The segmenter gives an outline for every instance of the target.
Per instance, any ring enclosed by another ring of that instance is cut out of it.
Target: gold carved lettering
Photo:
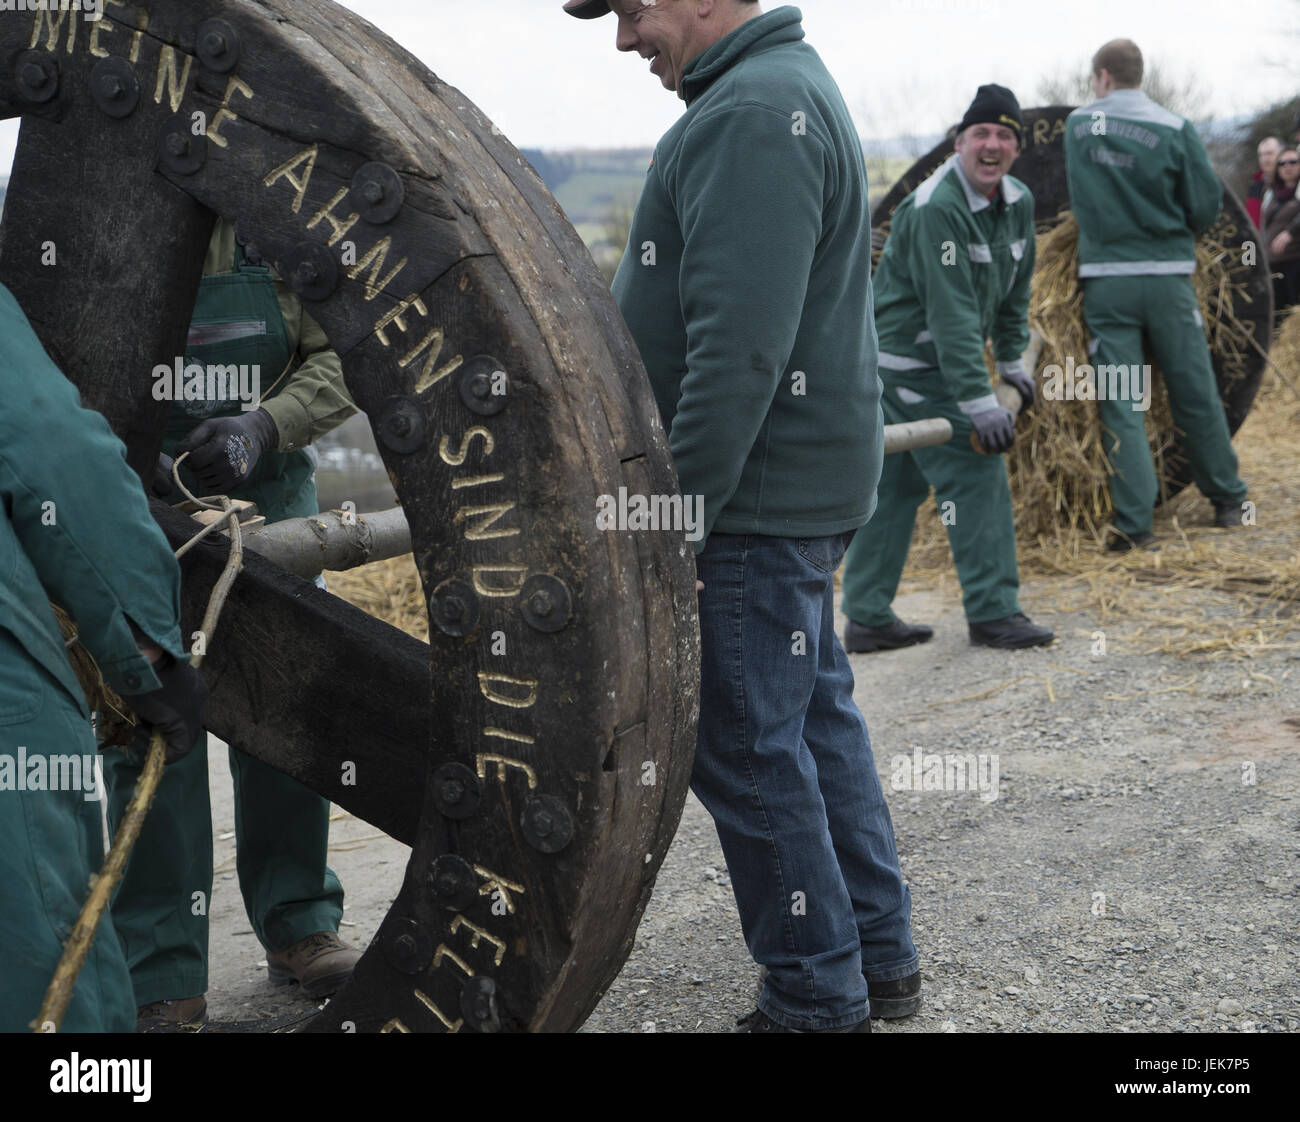
[[[176,50],[170,45],[163,45],[158,66],[154,98],[156,104],[161,103],[164,91],[164,86],[168,87],[171,112],[177,112],[184,97],[194,57],[183,53],[184,61],[183,71],[177,73]]]
[[[464,1021],[459,1018],[453,1022],[448,1019],[431,999],[418,989],[414,989],[413,995],[441,1021],[450,1033],[457,1033]]]
[[[440,944],[435,952],[432,963],[433,970],[439,968],[444,958],[449,958],[469,977],[474,977],[474,970],[449,948],[444,944]]]
[[[479,672],[478,677],[481,691],[484,697],[493,703],[512,708],[524,709],[532,707],[536,702],[538,694],[538,681],[516,678],[508,675]],[[512,696],[501,691],[497,686],[514,686],[526,688],[526,696],[522,697]]]
[[[482,426],[473,426],[462,437],[459,452],[455,454],[449,453],[449,437],[445,435],[441,438],[439,449],[440,458],[450,466],[462,466],[467,456],[471,442],[476,437],[481,437],[484,442],[484,449],[483,454],[485,458],[493,452],[494,446],[494,439],[490,431]]]
[[[515,910],[514,904],[509,894],[512,891],[522,895],[526,892],[524,886],[510,881],[494,873],[482,866],[474,865],[474,872],[484,878],[486,883],[480,886],[479,891],[480,896],[490,897],[499,892],[509,914],[513,914]]]
[[[488,566],[473,566],[473,585],[478,595],[489,597],[511,597],[519,594],[526,579],[528,570],[526,565],[510,565]],[[485,577],[490,574],[503,574],[514,582],[509,585],[498,585],[488,584]]]
[[[372,301],[389,285],[408,263],[408,258],[403,258],[386,277],[379,279],[392,245],[391,235],[386,235],[362,258],[349,271],[348,276],[354,280],[369,266],[370,273],[366,283],[365,301]]]
[[[99,44],[101,35],[110,34],[115,30],[115,26],[109,18],[102,18],[93,22],[90,29],[89,52],[93,57],[102,58],[109,57],[109,52]]]
[[[272,187],[279,179],[285,179],[295,189],[296,193],[291,209],[294,214],[299,213],[313,172],[318,153],[318,145],[314,144],[311,147],[302,151],[271,172],[263,181],[266,187]],[[305,163],[307,168],[300,180],[295,171]]]
[[[42,7],[37,9],[35,23],[28,49],[36,48],[40,39],[43,26],[48,26],[45,50],[53,52],[57,50],[58,42],[65,21],[69,23],[65,49],[67,54],[72,55],[74,47],[79,14],[68,8],[60,10],[56,7]]]
[[[328,243],[331,248],[346,235],[360,219],[359,213],[355,212],[351,213],[346,220],[340,222],[332,213],[335,207],[347,196],[349,191],[348,187],[342,187],[328,203],[319,210],[307,224],[307,229],[313,229],[323,221],[328,221],[332,229],[333,233]]]
[[[464,537],[468,541],[479,541],[516,536],[521,533],[519,528],[488,530],[491,526],[516,507],[517,502],[512,502],[460,508],[452,521],[458,523],[469,519],[487,516],[484,521],[466,529]]]
[[[455,479],[452,483],[452,489],[457,490],[486,485],[502,481],[507,477],[501,473]]]
[[[396,1032],[409,1034],[410,1030],[405,1026],[401,1020],[397,1018],[393,1018],[384,1024],[379,1031],[382,1034]]]
[[[142,39],[149,26],[150,18],[147,10],[139,10],[140,26],[133,34],[129,60],[133,64],[138,63]]]
[[[395,324],[398,330],[405,334],[407,328],[401,317],[413,306],[421,317],[427,316],[427,308],[418,294],[412,294],[406,298],[395,308],[380,318],[375,327],[375,333],[384,347],[391,345],[384,330],[391,324]]]
[[[229,110],[229,106],[234,94],[238,92],[248,100],[252,100],[255,92],[236,76],[231,76],[227,83],[222,102],[209,125],[206,136],[219,147],[227,147],[229,142],[220,133],[220,127],[227,120],[232,121],[239,120],[238,115]]]
[[[538,784],[536,773],[532,767],[524,762],[497,754],[487,753],[481,753],[476,756],[476,767],[479,778],[486,778],[487,764],[496,764],[498,780],[504,783],[507,777],[509,768],[514,767],[524,772],[530,789],[536,788]]]
[[[496,966],[500,966],[503,960],[506,947],[505,943],[467,919],[462,915],[458,914],[451,920],[450,931],[454,935],[461,927],[468,928],[471,933],[469,939],[471,949],[478,949],[482,941],[486,940],[493,945],[494,949],[493,959]]]

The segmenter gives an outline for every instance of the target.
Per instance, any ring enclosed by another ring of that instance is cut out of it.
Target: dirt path
[[[1097,653],[1098,622],[1085,614],[1054,614],[1060,582],[1030,579],[1023,588],[1026,611],[1058,632],[1052,649],[999,653],[969,647],[954,584],[899,598],[899,615],[936,625],[931,644],[885,655],[854,656],[858,703],[867,716],[914,904],[914,933],[922,958],[925,1000],[921,1014],[882,1031],[1294,1031],[1300,1027],[1300,938],[1295,921],[1300,880],[1300,642],[1242,662],[1140,652],[1124,641],[1142,622],[1106,623],[1106,653]],[[711,820],[692,797],[627,966],[597,1008],[585,1031],[725,1031],[754,1005],[755,979]],[[271,991],[233,879],[233,809],[223,751],[211,753],[218,871],[213,899],[211,1012],[219,1019],[250,1019],[308,1007],[295,990]],[[344,936],[362,946],[373,934],[400,882],[407,850],[346,815],[333,826],[330,860],[348,891]],[[925,754],[970,753],[997,762],[998,791],[894,790],[890,781],[909,772],[917,749]],[[1188,597],[1188,611],[1236,613],[1238,602],[1222,594],[1152,588],[1147,595],[1168,610],[1170,597]]]

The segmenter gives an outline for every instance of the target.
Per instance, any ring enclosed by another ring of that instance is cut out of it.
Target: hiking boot
[[[1024,613],[1017,613],[1002,619],[968,624],[971,644],[1001,649],[1017,649],[1050,644],[1054,638],[1053,632],[1049,629],[1034,625]]]
[[[1214,502],[1214,526],[1222,528],[1238,527],[1243,525],[1243,502]]]
[[[844,643],[845,650],[850,653],[869,653],[884,650],[898,649],[929,641],[933,635],[933,629],[923,625],[909,625],[896,618],[885,626],[868,627],[849,619],[845,630]]]
[[[921,1002],[921,975],[919,971],[899,980],[868,982],[870,1017],[876,1019],[897,1019],[913,1015],[919,1010]]]
[[[792,1029],[776,1023],[760,1010],[756,1009],[753,1013],[739,1019],[733,1032],[742,1033],[802,1033],[807,1032],[846,1033],[867,1033],[871,1031],[869,1017],[859,1022],[845,1027],[819,1030]]]
[[[361,952],[346,946],[335,932],[326,931],[315,933],[280,951],[267,951],[268,978],[273,985],[301,984],[305,994],[313,999],[331,996],[344,985],[350,977]]]
[[[197,1032],[208,1021],[206,995],[202,994],[188,998],[153,1002],[137,1007],[136,1033]]]
[[[1146,548],[1154,543],[1155,539],[1154,534],[1150,532],[1140,532],[1129,536],[1118,530],[1113,530],[1106,540],[1106,551],[1114,553],[1125,553],[1133,550]]]

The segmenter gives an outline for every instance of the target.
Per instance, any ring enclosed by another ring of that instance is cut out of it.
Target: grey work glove
[[[987,454],[999,454],[1007,452],[1014,444],[1014,419],[1009,411],[1000,407],[994,407],[971,415],[969,419],[974,429],[981,451]]]
[[[264,409],[258,409],[240,416],[217,418],[202,422],[179,443],[174,450],[177,458],[188,452],[187,465],[207,494],[228,494],[247,481],[264,453],[277,447],[279,436],[274,420]]]
[[[1033,376],[1024,369],[1023,363],[1017,361],[1016,363],[998,364],[998,371],[1002,381],[1013,387],[1020,394],[1024,409],[1028,408],[1034,403],[1036,392],[1036,385]]]
[[[161,683],[161,689],[142,694],[125,696],[123,700],[136,714],[141,722],[127,750],[128,756],[137,764],[144,763],[152,733],[156,731],[163,733],[166,744],[166,763],[171,764],[182,758],[192,750],[204,728],[203,712],[209,691],[200,674],[186,662],[177,661],[170,655],[164,654],[163,659],[153,667]]]

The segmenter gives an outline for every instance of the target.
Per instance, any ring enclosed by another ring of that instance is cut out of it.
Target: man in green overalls
[[[232,223],[219,219],[211,241],[190,329],[184,365],[257,367],[259,391],[248,399],[176,401],[166,431],[163,455],[190,453],[180,470],[182,480],[196,496],[222,494],[254,502],[269,522],[317,514],[314,465],[306,446],[357,412],[346,390],[339,359],[320,328],[251,247],[239,244]],[[237,871],[247,915],[266,952],[272,983],[300,982],[309,997],[325,997],[343,984],[360,954],[338,940],[344,890],[326,862],[330,802],[232,745],[228,757],[235,787]],[[114,907],[113,918],[131,968],[142,1031],[200,1023],[206,1019],[208,915],[214,871],[205,733],[195,751],[163,782]],[[116,758],[110,771],[110,820],[120,817],[138,772],[126,761]]]
[[[190,750],[200,727],[205,687],[185,659],[179,620],[179,571],[167,542],[151,515],[139,480],[126,464],[124,449],[101,415],[81,407],[77,391],[52,363],[7,287],[0,290],[0,540],[0,1032],[24,1032],[35,1026],[43,995],[104,856],[94,763],[97,754],[86,704],[49,602],[53,598],[74,617],[81,643],[94,656],[105,679],[147,725],[165,732],[169,761]],[[67,1032],[130,1032],[136,1019],[129,972],[108,914],[101,919],[60,1029]]]
[[[1149,387],[1149,378],[1132,376],[1144,367],[1144,334],[1162,369],[1173,417],[1197,487],[1213,503],[1215,526],[1242,525],[1247,486],[1241,479],[1191,277],[1196,268],[1195,239],[1213,224],[1221,209],[1223,189],[1194,125],[1151,100],[1140,88],[1144,58],[1131,40],[1113,40],[1099,50],[1092,61],[1092,86],[1098,99],[1068,116],[1064,142],[1071,203],[1079,228],[1079,272],[1084,294],[1084,313],[1092,339],[1090,363],[1097,372],[1098,405],[1110,467],[1115,526],[1106,548],[1119,553],[1152,544],[1153,509],[1160,493],[1145,428],[1145,406],[1132,386]],[[1101,385],[1129,386],[1128,394],[1102,395]]]
[[[931,639],[932,629],[899,621],[891,607],[906,560],[917,510],[933,487],[957,567],[972,644],[1008,649],[1049,644],[1053,632],[1033,624],[1019,609],[1015,531],[1007,471],[1002,455],[1014,440],[1014,419],[992,393],[984,358],[986,339],[992,337],[998,374],[1031,403],[1035,382],[1020,358],[1028,343],[1027,309],[1035,258],[1034,200],[1026,186],[1006,173],[1020,151],[1022,125],[1019,104],[1010,89],[984,84],[967,111],[956,134],[956,153],[898,206],[874,280],[885,423],[900,423],[941,416],[952,422],[953,438],[943,445],[885,456],[876,512],[856,536],[846,555],[842,586],[846,651],[863,653],[900,648]],[[982,456],[971,447],[972,432],[991,454]]]

